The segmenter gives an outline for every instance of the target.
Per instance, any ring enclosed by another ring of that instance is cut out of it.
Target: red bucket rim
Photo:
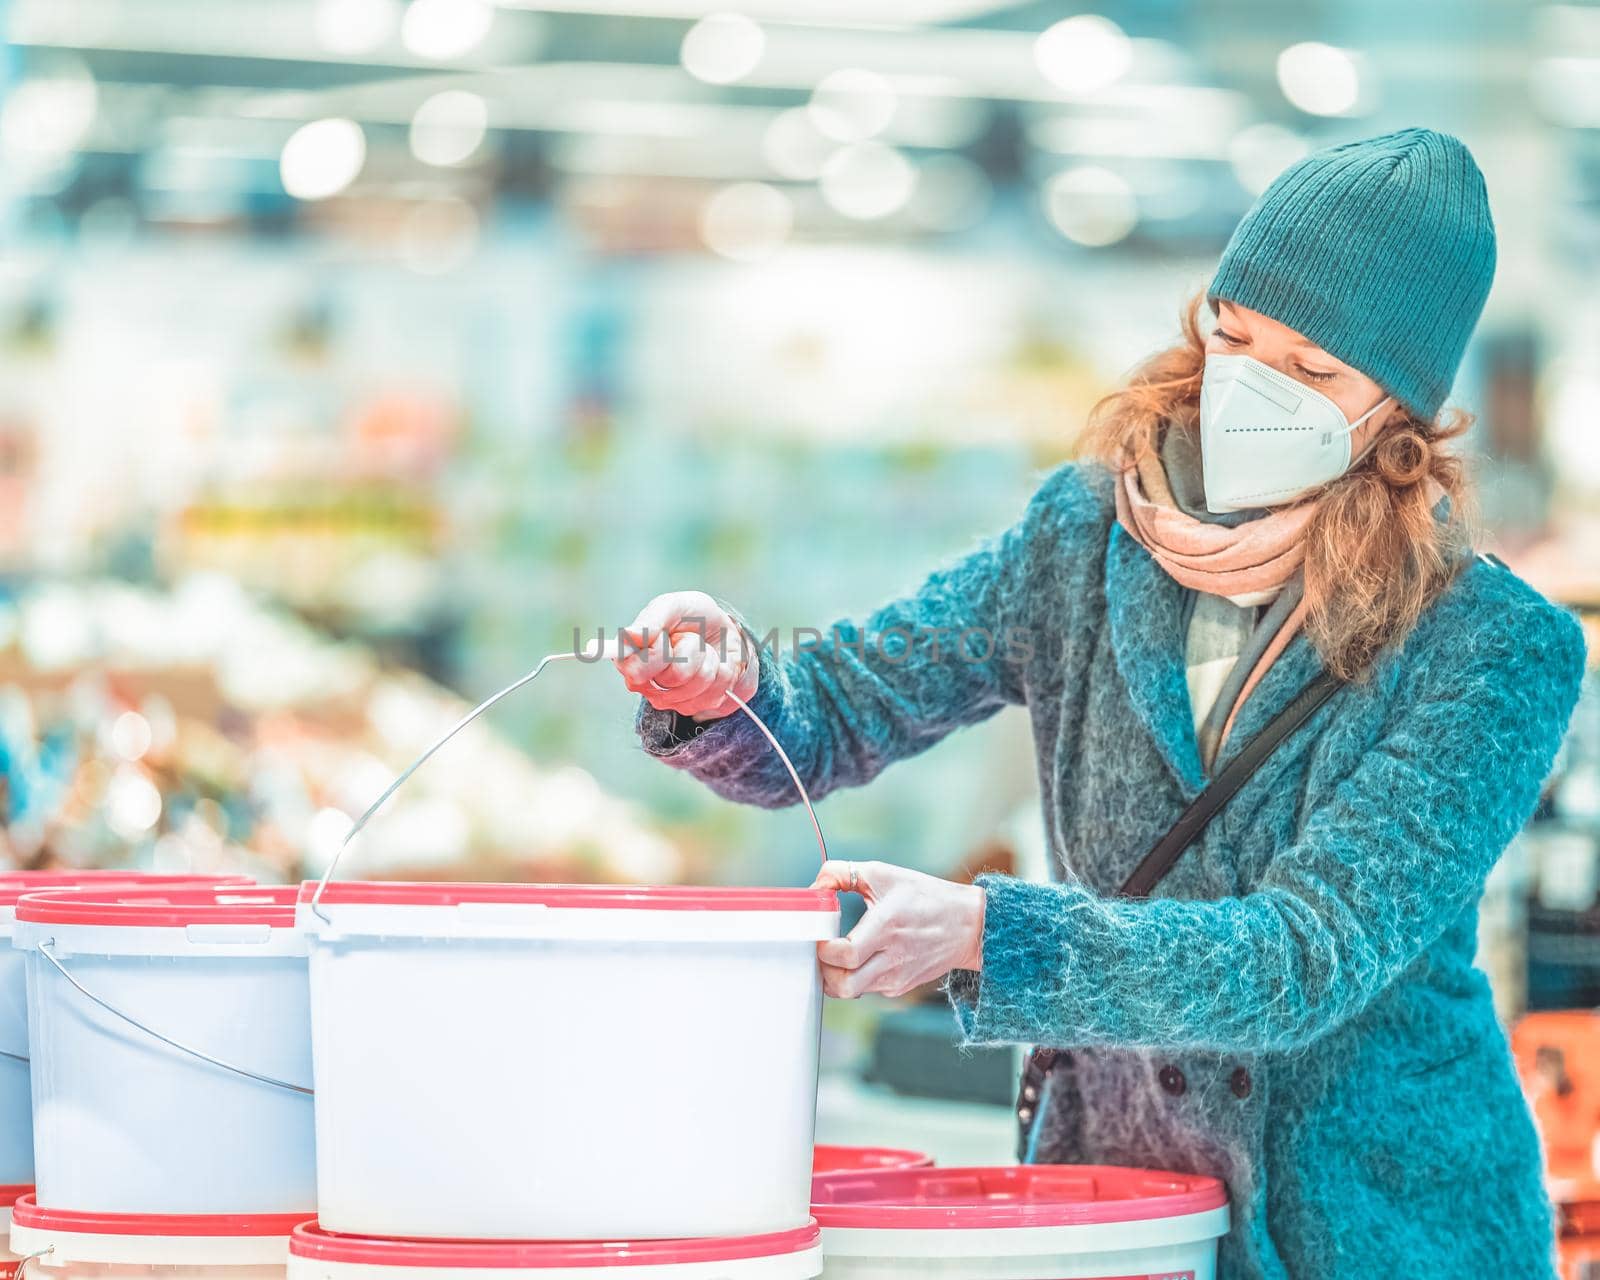
[[[935,1162],[931,1156],[907,1149],[829,1144],[817,1144],[814,1149],[813,1174],[819,1176],[864,1171],[932,1168]]]
[[[49,1209],[38,1206],[32,1194],[19,1197],[13,1208],[13,1222],[20,1227],[76,1235],[115,1236],[251,1238],[289,1236],[296,1227],[315,1215],[311,1213],[256,1215],[238,1214],[194,1215],[117,1214]]]
[[[814,1220],[800,1229],[746,1237],[672,1239],[632,1241],[550,1241],[428,1240],[345,1235],[327,1231],[312,1221],[297,1226],[290,1237],[289,1251],[292,1256],[324,1262],[424,1268],[574,1268],[712,1263],[785,1256],[806,1252],[820,1244],[821,1231]]]
[[[940,1168],[820,1175],[813,1180],[813,1215],[824,1228],[905,1229],[978,1229],[1071,1226],[1164,1219],[1216,1210],[1227,1205],[1227,1192],[1220,1180],[1208,1176],[1106,1166],[1011,1166],[988,1168]]]
[[[745,912],[837,912],[838,896],[831,890],[711,886],[556,885],[517,883],[330,881],[320,899],[320,905],[349,905],[415,907],[457,906],[466,903],[534,905],[568,909]],[[318,893],[318,882],[307,881],[300,888],[300,902],[308,905]]]
[[[0,872],[0,906],[14,906],[23,896],[43,892],[65,892],[80,888],[88,890],[144,886],[161,887],[191,885],[253,885],[253,878],[247,875],[192,873],[154,873],[128,869],[35,870],[14,870]]]
[[[105,889],[73,889],[25,894],[16,905],[17,921],[46,924],[122,927],[180,927],[199,924],[246,924],[288,928],[295,924],[296,887],[247,884],[221,884],[210,886],[131,885]]]
[[[22,1196],[31,1196],[35,1189],[32,1184],[6,1184],[0,1186],[0,1209],[10,1209]],[[0,1250],[3,1250],[4,1242],[0,1240]]]

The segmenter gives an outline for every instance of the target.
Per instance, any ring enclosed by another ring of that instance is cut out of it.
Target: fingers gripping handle
[[[490,696],[460,719],[407,766],[352,825],[320,881],[310,903],[311,909],[326,924],[332,923],[320,907],[322,897],[347,849],[361,831],[402,785],[431,757],[466,727],[506,697],[533,682],[551,662],[580,659],[574,651],[548,654],[530,671]],[[823,863],[828,859],[826,842],[810,796],[793,762],[770,729],[742,698],[730,691],[725,695],[756,726],[783,764],[809,817]]]

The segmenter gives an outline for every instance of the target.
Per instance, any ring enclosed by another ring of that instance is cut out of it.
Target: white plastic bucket
[[[308,1089],[311,1077],[306,939],[294,926],[296,889],[239,886],[30,894],[18,904],[15,943],[27,956],[38,1201],[48,1208],[107,1214],[304,1214],[315,1210],[314,1129]]]
[[[0,1186],[0,1280],[11,1280],[17,1273],[20,1257],[9,1250],[9,1238],[13,1207],[18,1199],[32,1192],[32,1186]]]
[[[813,1222],[801,1228],[757,1237],[619,1242],[428,1241],[368,1238],[332,1234],[312,1223],[297,1228],[290,1239],[288,1275],[294,1280],[459,1280],[464,1275],[481,1276],[486,1280],[594,1280],[600,1268],[622,1268],[627,1280],[811,1280],[822,1272],[821,1232]]]
[[[327,1230],[357,1235],[452,1239],[630,1239],[749,1236],[794,1229],[808,1222],[821,1008],[816,942],[838,934],[837,896],[815,890],[353,883],[329,884],[316,915],[304,886],[300,920],[312,937],[311,976],[320,1223]]]
[[[816,1179],[813,1210],[822,1228],[826,1280],[1148,1280],[1214,1280],[1218,1241],[1230,1226],[1226,1189],[1217,1178],[1098,1166],[1019,1166],[989,1169],[933,1169],[824,1176]]]
[[[284,1280],[289,1233],[303,1220],[300,1216],[123,1215],[89,1214],[42,1209],[28,1196],[17,1203],[11,1226],[11,1246],[16,1256],[29,1258],[25,1276],[65,1280],[120,1280],[124,1278],[160,1276],[186,1277],[190,1280]]]
[[[0,872],[0,1184],[32,1183],[34,1174],[25,961],[23,955],[12,950],[11,940],[17,901],[25,894],[42,891],[141,884],[162,885],[221,883],[250,884],[249,877],[146,874],[131,870],[89,871],[47,871]]]

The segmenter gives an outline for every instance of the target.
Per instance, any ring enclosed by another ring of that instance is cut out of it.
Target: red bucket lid
[[[31,1196],[35,1187],[31,1184],[12,1184],[10,1185],[0,1185],[0,1209],[11,1208],[22,1196]],[[0,1250],[3,1250],[4,1242],[0,1240]]]
[[[567,909],[754,912],[837,912],[837,894],[832,891],[790,888],[594,885],[560,885],[489,883],[439,883],[339,881],[329,883],[320,900],[325,905],[354,905],[439,907],[465,904],[527,904]],[[309,904],[317,892],[317,882],[309,881],[301,886],[300,901]]]
[[[928,1169],[817,1176],[813,1184],[813,1215],[824,1228],[909,1229],[978,1229],[1069,1226],[1170,1218],[1214,1210],[1227,1205],[1227,1192],[1218,1178],[1105,1166],[1014,1166],[994,1168]]]
[[[747,1237],[648,1240],[632,1242],[529,1241],[438,1241],[341,1235],[323,1230],[315,1222],[300,1224],[292,1233],[289,1246],[291,1256],[324,1262],[394,1267],[486,1269],[545,1269],[716,1263],[792,1255],[813,1249],[820,1243],[821,1231],[814,1221],[801,1229]]]
[[[188,886],[123,886],[107,889],[80,889],[27,894],[17,903],[17,921],[50,924],[137,927],[182,927],[199,924],[264,925],[287,928],[294,926],[297,889],[293,886],[255,886],[247,883],[238,885]]]
[[[307,1213],[264,1215],[160,1215],[96,1213],[40,1208],[31,1193],[17,1199],[13,1211],[13,1222],[21,1227],[75,1235],[174,1237],[288,1237],[297,1226],[307,1221]]]
[[[929,1156],[915,1151],[870,1147],[839,1146],[819,1144],[814,1149],[813,1176],[839,1173],[922,1168],[932,1167],[935,1161]]]
[[[249,885],[255,883],[251,877],[243,875],[212,875],[193,873],[152,873],[129,869],[62,870],[52,869],[36,871],[17,870],[0,872],[0,906],[14,905],[21,896],[37,892],[85,887],[102,889],[120,886],[166,886],[222,884]]]

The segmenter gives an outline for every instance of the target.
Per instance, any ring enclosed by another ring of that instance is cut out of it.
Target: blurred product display
[[[1559,1010],[1600,1004],[1600,684],[1591,673],[1547,789],[1544,805],[1495,873],[1503,881],[1515,880],[1525,905],[1519,913],[1512,907],[1514,927],[1506,931],[1507,947],[1524,947],[1525,965],[1521,981],[1507,973],[1507,1016],[1530,1010]],[[1600,649],[1591,645],[1591,662]]]
[[[228,577],[196,574],[164,594],[112,582],[56,584],[22,592],[0,605],[0,770],[7,860],[18,865],[143,865],[159,870],[240,870],[271,881],[321,873],[353,821],[410,758],[467,709],[465,703],[416,674],[386,670],[358,644],[329,642],[298,621],[258,605]],[[675,846],[588,774],[572,765],[538,766],[484,725],[473,725],[375,819],[347,864],[368,875],[675,882],[688,869]]]

